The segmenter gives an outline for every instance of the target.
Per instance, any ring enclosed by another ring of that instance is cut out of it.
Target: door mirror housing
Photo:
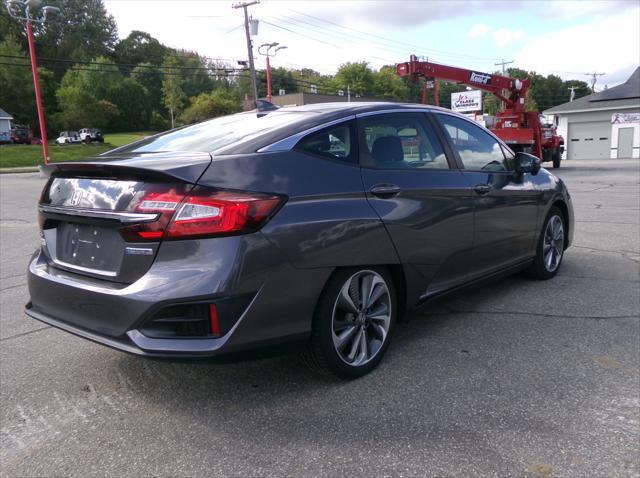
[[[515,156],[515,169],[516,173],[521,175],[527,173],[534,175],[538,173],[541,167],[541,163],[540,159],[533,155],[528,153],[521,152],[517,152]]]

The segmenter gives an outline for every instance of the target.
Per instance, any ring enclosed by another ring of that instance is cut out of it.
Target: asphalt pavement
[[[431,307],[397,328],[395,338],[381,366],[368,376],[349,383],[313,375],[292,356],[225,364],[157,362],[134,357],[83,340],[25,317],[23,307],[28,299],[25,272],[29,257],[39,244],[35,204],[45,180],[36,173],[0,175],[0,477],[96,476],[328,476],[528,476],[605,477],[640,475],[640,161],[609,160],[605,161],[566,161],[558,172],[571,190],[577,219],[574,246],[567,251],[562,269],[554,280],[539,282],[515,276],[471,290]]]

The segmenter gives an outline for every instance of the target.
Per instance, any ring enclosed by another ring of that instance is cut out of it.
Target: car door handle
[[[480,195],[484,195],[490,192],[492,188],[489,185],[485,184],[479,184],[475,186],[474,185],[473,189],[476,193]]]
[[[380,184],[373,186],[369,191],[374,195],[381,198],[390,198],[395,196],[402,190],[399,186],[392,184]]]

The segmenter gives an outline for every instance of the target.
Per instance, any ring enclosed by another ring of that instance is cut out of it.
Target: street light
[[[275,56],[278,51],[287,48],[286,46],[278,46],[280,45],[277,41],[272,43],[267,43],[260,45],[258,49],[258,53],[266,57],[266,64],[267,86],[267,98],[270,103],[272,99],[271,90],[270,58],[270,51],[273,47],[274,50],[271,56]]]
[[[43,1],[39,0],[6,0],[6,7],[9,14],[12,18],[25,22],[27,34],[31,64],[38,115],[43,149],[44,163],[49,164],[49,154],[41,92],[39,82],[33,33],[32,24],[34,22],[43,24],[48,20],[49,16],[59,12],[59,8],[51,6],[47,6],[41,7]]]

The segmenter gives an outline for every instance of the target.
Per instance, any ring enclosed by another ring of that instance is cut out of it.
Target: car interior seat
[[[373,144],[371,152],[371,155],[375,162],[382,165],[386,163],[398,163],[404,161],[404,153],[401,141],[398,136],[384,136],[376,139]]]

